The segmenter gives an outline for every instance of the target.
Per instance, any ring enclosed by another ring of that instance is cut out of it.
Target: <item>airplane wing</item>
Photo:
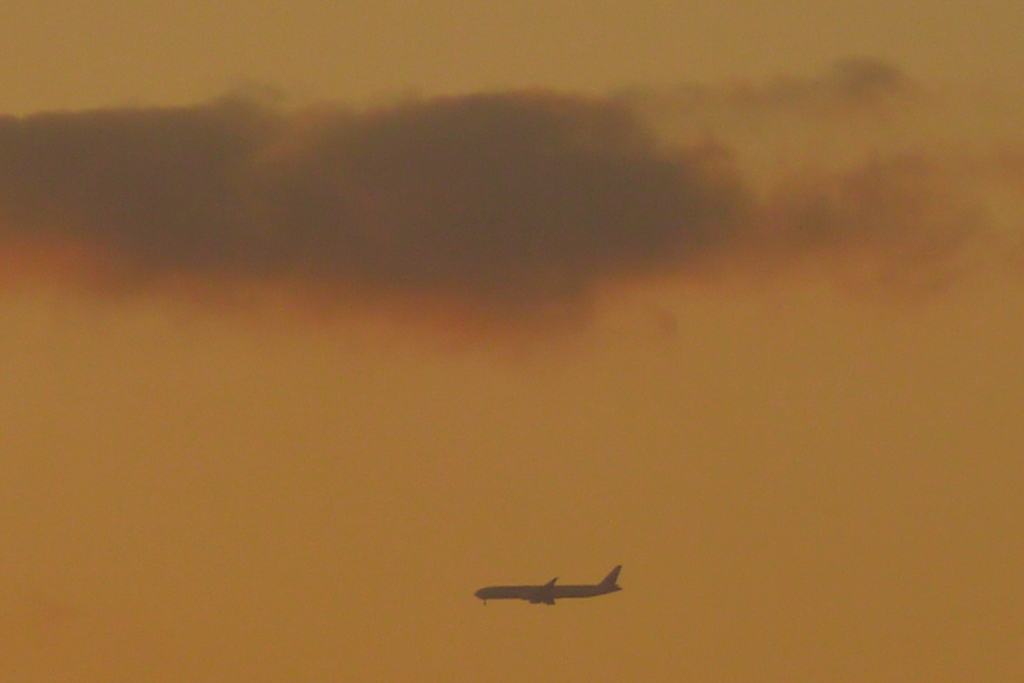
[[[545,585],[539,586],[530,598],[530,603],[534,604],[545,603],[543,604],[554,605],[555,603],[554,594],[557,577],[555,577]]]

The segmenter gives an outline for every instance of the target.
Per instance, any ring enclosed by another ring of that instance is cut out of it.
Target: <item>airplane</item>
[[[485,602],[492,599],[522,599],[534,604],[554,605],[556,599],[594,597],[622,590],[616,582],[621,569],[620,565],[616,566],[599,584],[571,585],[562,585],[556,586],[558,576],[543,585],[492,586],[481,588],[474,595]]]

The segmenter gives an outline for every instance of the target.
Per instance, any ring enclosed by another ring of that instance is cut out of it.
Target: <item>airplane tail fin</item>
[[[621,570],[622,566],[618,565],[601,581],[600,585],[603,587],[611,587],[616,585],[617,579]]]

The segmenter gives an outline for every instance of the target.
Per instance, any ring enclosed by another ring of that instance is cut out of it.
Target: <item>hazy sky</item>
[[[285,88],[298,95],[350,99],[407,91],[454,92],[539,85],[602,91],[628,84],[663,84],[686,80],[739,79],[812,72],[843,56],[868,56],[896,63],[920,78],[1008,88],[1020,83],[1024,69],[1018,45],[1024,10],[1017,0],[908,0],[899,3],[804,0],[748,3],[683,1],[673,2],[602,0],[591,2],[480,2],[476,0],[359,2],[254,0],[243,3],[156,0],[142,4],[125,0],[13,0],[5,3],[2,32],[5,48],[0,59],[0,86],[6,111],[26,112],[41,109],[135,103],[182,103],[203,99],[248,80]]]
[[[211,681],[1012,681],[1024,675],[1024,318],[1024,142],[1022,104],[1024,5],[1009,0],[878,3],[433,2],[140,3],[13,0],[0,13],[0,592],[0,679],[6,682]],[[621,562],[621,594],[548,606],[478,602],[472,592],[489,583],[595,582]]]

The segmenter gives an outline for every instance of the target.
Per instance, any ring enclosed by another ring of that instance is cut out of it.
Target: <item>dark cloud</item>
[[[0,202],[5,238],[71,242],[106,258],[110,277],[137,279],[138,285],[170,275],[259,280],[285,278],[313,289],[338,288],[398,297],[411,294],[450,300],[460,306],[530,309],[557,301],[571,305],[587,296],[599,281],[654,269],[677,268],[728,239],[745,198],[737,180],[713,158],[694,150],[664,151],[624,107],[607,101],[546,94],[516,93],[429,100],[361,114],[326,108],[286,115],[250,102],[228,100],[194,108],[60,113],[0,121]]]
[[[275,286],[325,302],[437,307],[459,316],[504,319],[580,314],[605,285],[710,268],[726,259],[784,262],[799,254],[853,250],[917,264],[943,260],[961,244],[988,229],[986,213],[959,190],[958,179],[927,154],[903,155],[846,169],[791,174],[766,194],[755,191],[736,163],[736,146],[708,140],[670,145],[649,126],[636,97],[597,98],[539,92],[513,92],[417,100],[365,112],[327,105],[291,112],[242,98],[228,98],[196,107],[55,113],[0,119],[0,250],[76,253],[74,275],[96,287],[142,293],[183,283],[232,291]],[[819,81],[781,81],[764,90],[694,90],[689,95],[718,108],[803,110],[813,101],[872,104],[912,89],[895,69],[871,62],[847,62]],[[1014,167],[1005,153],[999,163]]]
[[[329,112],[308,123],[294,139],[280,139],[254,167],[251,187],[267,231],[274,234],[284,267],[300,263],[322,276],[373,289],[436,293],[481,304],[530,308],[541,303],[585,297],[598,281],[648,269],[677,267],[720,245],[735,227],[735,214],[745,201],[738,181],[706,155],[690,149],[665,152],[625,108],[605,101],[539,94],[502,94],[418,102],[354,118]]]

